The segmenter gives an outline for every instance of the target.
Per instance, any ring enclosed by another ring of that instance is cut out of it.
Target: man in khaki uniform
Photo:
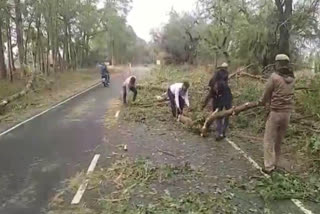
[[[266,127],[264,137],[264,172],[269,173],[276,169],[278,163],[281,150],[280,148],[282,140],[284,139],[289,123],[291,114],[293,107],[293,102],[294,90],[295,78],[292,70],[289,65],[289,57],[284,54],[278,54],[276,58],[275,72],[271,76],[267,82],[261,104],[265,105],[270,112],[266,123]]]

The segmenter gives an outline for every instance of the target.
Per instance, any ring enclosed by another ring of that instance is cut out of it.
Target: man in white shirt
[[[183,109],[185,105],[190,106],[189,101],[188,94],[188,90],[190,85],[189,82],[184,82],[182,83],[176,83],[171,85],[168,90],[168,95],[170,102],[173,116],[176,117],[179,115],[181,115],[183,113]]]
[[[129,90],[133,92],[134,93],[133,100],[134,101],[135,101],[137,96],[136,81],[136,77],[134,76],[130,76],[124,81],[123,86],[123,103],[126,104],[127,104],[127,95],[129,92]]]

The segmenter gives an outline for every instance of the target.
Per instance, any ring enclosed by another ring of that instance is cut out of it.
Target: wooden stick
[[[219,111],[217,110],[210,115],[206,120],[203,126],[200,131],[201,132],[201,136],[204,137],[208,135],[208,129],[213,122],[218,119],[225,118],[223,117],[228,117],[232,115],[236,115],[243,111],[244,111],[260,106],[260,103],[258,102],[249,102],[242,105],[234,107],[228,110]]]
[[[179,115],[177,121],[182,123],[186,125],[191,127],[192,125],[193,127],[194,121],[193,123],[192,119],[182,115]]]
[[[245,76],[258,80],[262,82],[266,82],[268,80],[262,77],[257,75],[253,75],[245,72],[241,72],[240,75],[241,76]]]
[[[139,89],[143,89],[154,90],[161,91],[165,91],[168,89],[166,88],[161,87],[157,86],[145,85],[137,85],[136,88]]]
[[[298,87],[294,89],[296,90],[295,91],[303,90],[308,91],[317,91],[317,89],[313,89],[306,87]]]
[[[175,155],[169,152],[162,150],[161,149],[157,147],[157,151],[170,156],[175,157],[177,157]]]
[[[246,70],[254,64],[249,64],[249,65],[243,68],[242,68],[235,72],[229,75],[229,79],[233,78],[234,77],[238,74],[239,74],[244,71]]]

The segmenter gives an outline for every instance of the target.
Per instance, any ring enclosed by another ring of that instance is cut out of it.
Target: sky
[[[195,8],[195,4],[196,0],[133,0],[132,9],[128,16],[128,24],[132,26],[138,36],[146,41],[151,41],[150,31],[155,28],[159,28],[168,21],[168,15],[172,8],[176,10],[177,12],[190,11]]]

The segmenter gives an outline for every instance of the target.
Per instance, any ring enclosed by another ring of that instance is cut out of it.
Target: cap
[[[276,55],[276,56],[275,60],[278,61],[290,61],[289,57],[285,54],[280,54]]]
[[[220,67],[223,68],[227,68],[228,66],[229,65],[225,62],[223,63],[222,63]]]

